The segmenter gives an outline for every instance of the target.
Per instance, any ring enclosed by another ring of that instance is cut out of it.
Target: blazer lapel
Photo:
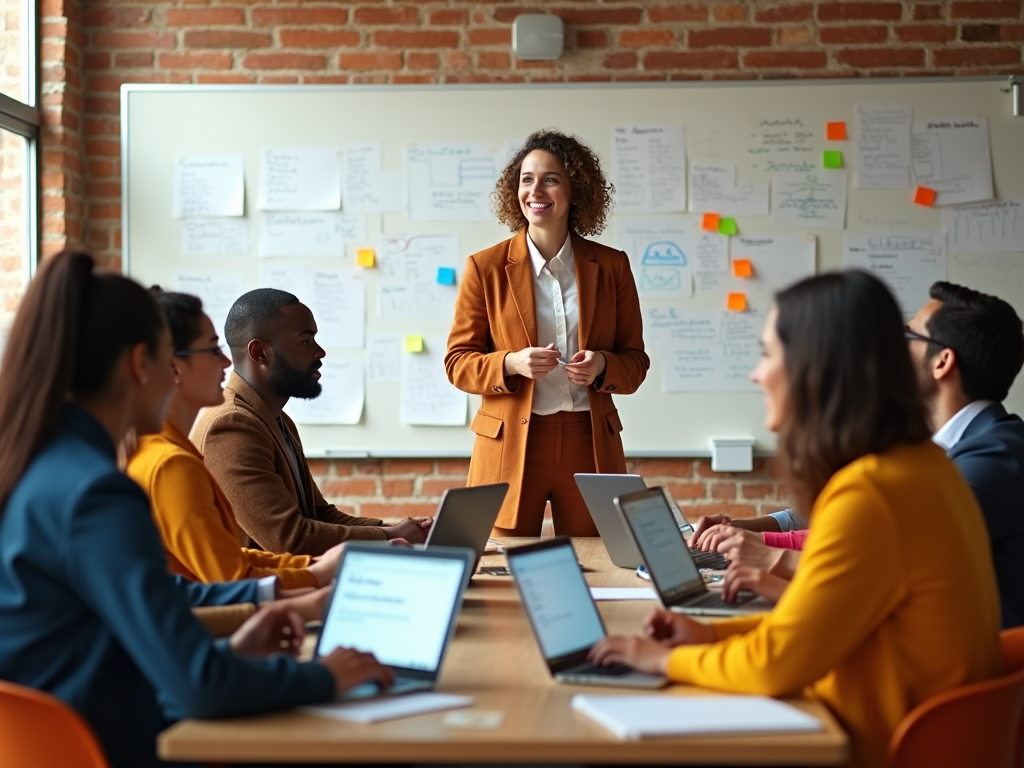
[[[596,310],[596,301],[600,266],[595,262],[593,253],[588,242],[583,238],[573,234],[572,238],[573,256],[575,263],[577,286],[579,321],[579,348],[583,350],[588,349],[587,345]]]
[[[260,417],[264,421],[278,448],[285,457],[292,474],[296,488],[300,493],[304,493],[303,478],[296,475],[289,458],[289,451],[283,435],[275,419],[258,393],[236,372],[232,371],[225,388],[233,391],[236,397],[250,406]]]
[[[526,242],[526,230],[522,229],[510,242],[506,271],[512,296],[515,303],[527,337],[529,346],[537,346],[537,329],[533,285],[532,264]]]

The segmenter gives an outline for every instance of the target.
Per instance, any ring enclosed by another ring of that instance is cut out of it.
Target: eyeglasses
[[[204,354],[210,354],[211,356],[218,357],[223,355],[223,345],[217,345],[219,346],[199,349],[191,349],[175,351],[174,354],[175,357],[187,357]]]
[[[907,340],[914,340],[923,341],[927,343],[935,345],[942,348],[948,348],[948,345],[941,341],[925,335],[915,332],[905,325],[904,328],[904,335]]]

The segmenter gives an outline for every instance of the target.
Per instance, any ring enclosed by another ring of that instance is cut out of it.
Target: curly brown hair
[[[500,222],[516,233],[528,224],[522,212],[518,197],[520,169],[525,158],[531,151],[544,150],[555,156],[567,170],[572,188],[572,202],[569,215],[569,229],[582,236],[597,235],[604,230],[608,214],[612,205],[613,185],[607,181],[597,155],[574,136],[551,130],[543,130],[532,133],[500,175],[491,196],[495,213]]]

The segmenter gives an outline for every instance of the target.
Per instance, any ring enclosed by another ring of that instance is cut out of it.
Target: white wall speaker
[[[512,46],[514,57],[523,60],[556,60],[562,55],[564,48],[564,24],[560,17],[550,14],[522,14],[514,19],[512,30]]]

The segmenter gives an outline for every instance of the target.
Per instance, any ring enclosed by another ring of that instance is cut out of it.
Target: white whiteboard
[[[503,147],[540,128],[550,127],[577,134],[599,154],[611,172],[613,126],[675,124],[685,126],[688,162],[735,163],[741,183],[768,181],[770,177],[753,169],[758,157],[751,152],[751,121],[799,120],[813,131],[814,158],[827,149],[842,149],[850,175],[845,230],[782,226],[767,216],[736,216],[741,235],[807,233],[817,237],[817,271],[842,267],[845,232],[942,231],[942,211],[911,205],[911,189],[861,190],[853,186],[855,108],[860,103],[904,103],[912,106],[914,119],[988,116],[996,197],[1024,196],[1024,118],[1013,118],[1004,78],[743,83],[365,87],[305,86],[189,86],[125,85],[122,90],[123,270],[142,282],[174,287],[177,271],[231,271],[243,274],[240,292],[256,287],[259,266],[302,263],[309,269],[354,269],[357,247],[376,247],[380,234],[457,232],[459,240],[458,280],[467,256],[511,235],[493,222],[409,222],[403,213],[365,215],[366,242],[348,244],[344,258],[269,259],[256,257],[261,213],[256,207],[260,151],[278,147],[336,147],[355,142],[383,142],[383,168],[402,172],[406,145],[419,142],[482,143],[503,157]],[[708,455],[708,437],[754,436],[758,452],[771,452],[775,438],[764,429],[761,395],[751,392],[670,394],[662,391],[664,353],[649,343],[652,367],[638,394],[615,398],[625,426],[623,440],[628,456]],[[243,153],[246,216],[252,225],[249,256],[182,257],[182,220],[171,217],[174,157],[183,154]],[[429,427],[400,425],[398,384],[368,384],[362,420],[355,426],[301,426],[304,445],[309,456],[469,456],[473,442],[468,427]],[[1024,314],[1024,253],[959,254],[949,251],[947,278],[1004,297]],[[374,270],[367,270],[367,333],[417,334],[444,346],[450,319],[439,314],[414,321],[377,317]],[[724,296],[696,295],[693,299],[654,300],[655,306],[722,309]],[[825,141],[825,122],[845,120],[851,141],[841,144]],[[1024,383],[1018,381],[1007,402],[1011,411],[1024,411]],[[362,358],[363,351],[328,349],[328,359]],[[614,215],[600,241],[615,245],[617,220]],[[752,307],[767,308],[770,296],[751,294]],[[467,423],[479,403],[470,397]]]

